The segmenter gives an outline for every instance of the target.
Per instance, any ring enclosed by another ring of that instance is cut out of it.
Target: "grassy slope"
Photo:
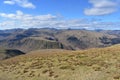
[[[81,51],[76,51],[58,50],[45,50],[35,51],[28,54],[13,58],[3,61],[0,62],[0,80],[120,80],[120,45],[116,45],[116,46],[106,48],[92,49]]]

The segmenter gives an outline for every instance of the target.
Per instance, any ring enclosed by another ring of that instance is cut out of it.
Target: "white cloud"
[[[21,27],[25,28],[26,26],[26,28],[33,27],[41,27],[39,26],[46,27],[50,27],[51,26],[52,28],[53,24],[52,26],[53,22],[56,22],[57,20],[57,16],[54,16],[50,14],[44,15],[40,15],[32,16],[34,15],[25,14],[21,11],[18,10],[18,12],[17,10],[15,14],[11,13],[13,14],[0,13],[0,17],[5,18],[10,21],[5,22],[7,21],[4,22],[2,22],[0,23],[1,25],[0,26],[5,26],[3,27],[7,26],[11,26],[8,24],[7,25],[8,22],[11,23],[11,21],[14,21],[15,24],[14,25],[15,27],[19,27],[23,28]]]
[[[5,0],[4,3],[4,4],[15,5],[15,4],[24,8],[33,8],[34,10],[35,7],[36,6],[27,0]]]
[[[113,13],[117,11],[119,3],[118,0],[89,0],[89,4],[90,3],[94,6],[91,8],[86,8],[84,11],[85,15],[94,15],[92,16],[96,15],[94,16],[99,15],[104,15]]]
[[[0,23],[0,27],[2,27],[2,29],[8,29],[15,28],[14,25],[15,27],[15,22],[13,21],[5,21]]]
[[[5,4],[14,5],[16,3],[13,1],[4,1]]]
[[[44,15],[34,15],[26,14],[21,11],[17,10],[19,11],[16,11],[16,13],[8,14],[4,13],[0,13],[0,18],[4,18],[4,21],[0,22],[0,27],[5,29],[16,28],[43,28],[47,27],[52,28],[61,28],[65,29],[70,28],[78,28],[97,29],[97,28],[102,29],[109,29],[114,27],[115,28],[119,28],[120,30],[120,22],[101,22],[101,20],[97,19],[90,19],[92,20],[84,19],[72,19],[70,20],[66,19],[56,16],[50,14]]]

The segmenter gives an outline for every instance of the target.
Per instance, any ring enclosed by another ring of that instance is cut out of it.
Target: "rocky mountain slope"
[[[18,29],[8,30],[4,30],[0,32],[0,46],[6,48],[11,48],[18,49],[24,52],[27,52],[40,49],[64,49],[75,50],[84,49],[100,47],[105,47],[120,43],[120,40],[119,31],[109,31],[101,30],[103,31],[86,30],[66,30],[62,30],[46,28],[38,29],[30,28],[32,29],[23,30],[25,29]]]

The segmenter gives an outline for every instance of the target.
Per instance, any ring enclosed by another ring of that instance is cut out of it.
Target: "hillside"
[[[42,39],[38,37],[28,37],[30,38],[26,38],[18,40],[9,41],[5,40],[0,43],[2,46],[2,47],[9,48],[18,49],[24,52],[29,52],[34,50],[43,49],[63,49],[63,45],[61,43],[54,41],[53,41]]]
[[[6,59],[20,55],[24,54],[26,54],[18,50],[10,49],[6,49],[0,48],[0,60],[2,60]]]
[[[102,33],[97,32],[93,31],[85,30],[67,30],[63,31],[57,34],[56,36],[59,42],[60,42],[66,46],[71,48],[75,50],[83,49],[94,48],[100,47],[104,47],[108,46],[113,45],[112,39],[116,38],[116,36]]]
[[[96,48],[85,50],[72,51],[66,50],[52,49],[54,50],[49,49],[45,50],[41,50],[33,51],[27,54],[2,61],[0,63],[0,80],[120,80],[120,45],[116,45],[114,46],[113,46],[105,48]]]
[[[22,29],[4,30],[0,32],[0,46],[5,48],[9,48],[18,49],[26,53],[34,50],[45,49],[59,49],[76,50],[92,48],[98,48],[110,46],[115,44],[119,44],[120,42],[120,37],[118,36],[119,32],[118,30],[117,32],[113,30],[114,31],[109,31],[101,30],[103,31],[86,30],[76,30],[72,29],[70,30],[64,29],[66,30],[58,29],[43,28],[41,29],[32,28],[30,29],[25,29],[27,30]]]

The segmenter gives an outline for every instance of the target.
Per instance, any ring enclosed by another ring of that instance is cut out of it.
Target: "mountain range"
[[[4,30],[0,30],[0,47],[5,48],[13,49],[17,49],[22,51],[26,53],[34,50],[43,49],[61,49],[76,50],[92,48],[98,48],[110,46],[115,44],[119,44],[120,42],[120,30],[88,30],[80,29],[82,30],[76,29],[63,29],[45,28],[40,28],[42,29],[35,28],[32,28],[28,29],[16,29]]]
[[[120,63],[119,65],[120,59],[120,35],[119,37],[120,31],[118,30],[88,30],[68,29],[58,29],[44,28],[40,29],[33,28],[29,29],[21,29],[1,30],[0,33],[0,80],[89,80],[119,80],[120,78]]]

